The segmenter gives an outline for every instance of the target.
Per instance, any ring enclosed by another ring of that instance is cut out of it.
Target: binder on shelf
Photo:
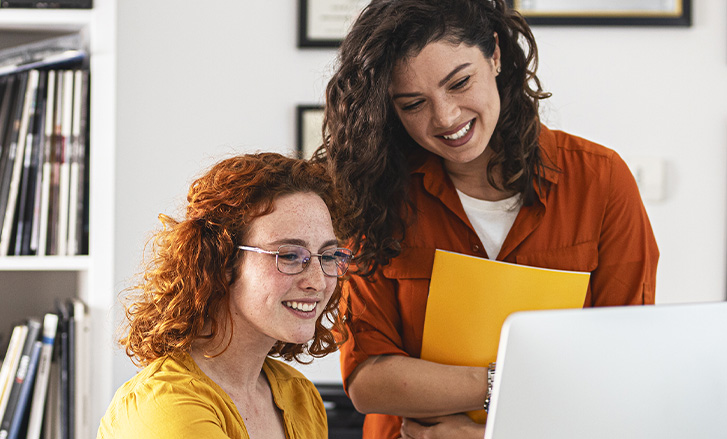
[[[9,115],[8,124],[2,146],[2,154],[0,157],[0,241],[2,238],[2,231],[7,210],[9,196],[13,170],[14,166],[23,108],[25,93],[27,85],[28,73],[21,73],[18,78],[18,82],[16,86],[13,90],[12,109]]]
[[[60,370],[59,389],[59,413],[60,437],[64,439],[70,439],[74,437],[74,431],[73,424],[75,419],[74,402],[72,395],[74,366],[73,355],[72,335],[74,326],[72,313],[73,311],[68,302],[59,300],[56,304],[59,314],[58,338],[59,348],[59,366]]]
[[[53,313],[47,313],[44,318],[43,328],[42,343],[43,343],[37,370],[35,386],[33,392],[28,421],[28,427],[26,435],[26,439],[39,439],[44,416],[45,408],[48,403],[47,399],[49,382],[51,375],[51,367],[53,351],[57,330],[58,322],[58,316]]]
[[[85,143],[86,115],[84,109],[88,108],[87,104],[88,92],[88,73],[77,69],[74,73],[72,125],[71,138],[70,173],[69,217],[68,232],[68,255],[77,255],[82,253],[83,244],[81,238],[84,234],[85,179]]]
[[[14,244],[11,240],[11,254],[18,255],[29,254],[23,250],[24,237],[30,237],[27,231],[31,228],[32,213],[35,191],[36,167],[37,157],[39,153],[39,146],[37,141],[39,112],[39,108],[42,107],[41,96],[45,88],[45,80],[46,72],[38,72],[38,81],[34,91],[29,110],[28,126],[25,143],[25,149],[21,173],[15,225]]]
[[[0,180],[2,175],[2,162],[7,151],[6,144],[6,138],[8,138],[12,123],[11,117],[14,106],[13,103],[15,98],[17,86],[16,84],[18,77],[14,75],[13,76],[0,78],[0,82],[3,84],[2,91],[3,93],[0,100]]]
[[[11,388],[15,377],[27,334],[28,326],[24,324],[14,326],[12,333],[0,372],[0,423],[4,415],[8,402]]]
[[[62,438],[61,434],[60,417],[60,370],[59,349],[55,347],[53,353],[50,370],[50,375],[48,387],[48,392],[43,419],[43,424],[42,433],[43,439],[58,439]]]
[[[89,400],[89,394],[88,381],[80,378],[88,376],[89,370],[89,359],[88,357],[90,330],[87,307],[80,299],[74,298],[69,300],[69,305],[73,311],[73,328],[71,341],[73,360],[72,372],[73,398],[74,417],[73,422],[75,439],[84,439],[92,435],[90,422],[87,417]]]
[[[43,160],[41,170],[41,193],[39,218],[38,227],[34,231],[36,251],[36,254],[42,256],[48,254],[48,228],[50,212],[50,200],[52,169],[52,161],[54,125],[56,86],[56,72],[52,70],[48,72],[48,78],[46,102],[46,111],[44,124],[43,153]]]
[[[38,84],[39,74],[38,70],[30,70],[28,74],[26,89],[23,102],[18,133],[14,146],[11,146],[13,158],[12,168],[9,163],[6,171],[10,169],[9,185],[8,192],[6,210],[0,233],[0,256],[4,256],[8,255],[10,244],[13,237],[12,233],[15,223],[16,204],[17,202],[25,152],[30,115]]]
[[[58,196],[58,216],[56,254],[64,256],[68,254],[69,222],[71,184],[70,167],[71,144],[74,86],[74,72],[66,69],[63,73],[63,102],[61,114],[61,137],[58,144],[59,177]]]
[[[27,430],[27,420],[29,412],[30,400],[33,388],[41,350],[43,342],[36,340],[33,344],[29,362],[28,371],[20,390],[18,399],[9,428],[8,439],[19,439],[23,433]],[[0,436],[3,434],[0,431]]]
[[[15,254],[24,255],[32,255],[36,254],[37,247],[33,247],[32,242],[34,226],[39,217],[37,211],[39,207],[41,167],[43,151],[44,124],[47,77],[47,72],[41,70],[36,100],[36,109],[33,121],[32,133],[28,136],[28,143],[32,145],[32,151],[27,171],[27,198],[24,202],[24,210],[22,210],[22,222],[19,222],[19,232],[16,238],[22,243],[16,249]]]
[[[50,163],[50,185],[48,223],[47,249],[47,254],[54,255],[58,255],[60,205],[61,185],[61,158],[64,141],[62,129],[64,101],[65,97],[64,88],[65,76],[61,70],[56,73],[55,98],[55,105],[53,119],[53,128],[51,140]]]
[[[89,131],[90,103],[89,99],[90,79],[90,75],[88,70],[82,70],[80,74],[81,88],[81,109],[80,119],[78,125],[78,146],[76,159],[78,164],[78,172],[79,176],[78,193],[79,193],[76,212],[77,218],[76,254],[86,255],[90,253],[88,244],[89,230],[90,203],[89,197],[89,160],[90,156],[89,151]]]
[[[7,403],[0,427],[0,439],[7,439],[20,396],[22,387],[27,377],[30,365],[31,356],[33,352],[33,347],[39,336],[42,324],[37,318],[29,318],[27,322],[28,332],[23,347],[15,376],[10,391]]]

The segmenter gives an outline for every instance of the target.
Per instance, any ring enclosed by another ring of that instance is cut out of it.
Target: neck
[[[492,201],[499,201],[513,196],[515,193],[511,191],[505,191],[492,186],[488,180],[487,166],[491,157],[490,148],[487,148],[484,153],[477,158],[467,163],[455,163],[445,161],[444,166],[447,173],[455,186],[458,190],[471,197],[483,200]],[[494,179],[498,184],[502,184],[502,180],[499,167],[497,167],[493,170],[494,174]]]
[[[241,333],[242,328],[236,326],[234,335],[228,347],[229,338],[222,329],[217,337],[209,340],[199,340],[193,343],[190,354],[202,371],[225,390],[230,393],[230,389],[247,389],[251,394],[260,384],[262,376],[262,367],[269,351],[275,342],[267,339],[265,343],[247,337]],[[228,346],[221,354],[217,355],[224,347]]]

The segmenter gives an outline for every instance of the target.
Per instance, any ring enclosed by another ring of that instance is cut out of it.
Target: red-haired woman
[[[145,368],[118,390],[99,428],[98,438],[327,438],[326,412],[315,386],[292,367],[270,357],[281,357],[288,360],[322,356],[337,349],[330,327],[342,327],[336,311],[340,295],[338,280],[348,268],[352,252],[339,246],[331,214],[336,209],[329,179],[319,166],[273,153],[267,153],[224,159],[190,186],[186,217],[179,222],[162,214],[163,229],[152,239],[153,255],[141,280],[132,290],[127,308],[128,332],[120,341],[134,362]]]

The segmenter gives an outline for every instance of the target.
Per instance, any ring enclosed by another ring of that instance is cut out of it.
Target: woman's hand
[[[419,419],[403,418],[400,434],[402,439],[444,439],[448,438],[465,439],[475,438],[480,439],[484,438],[485,425],[474,423],[467,415],[461,414],[452,415],[423,419]]]

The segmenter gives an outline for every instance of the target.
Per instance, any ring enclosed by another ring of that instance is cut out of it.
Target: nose
[[[455,101],[448,97],[440,97],[440,98],[432,100],[432,123],[437,128],[448,128],[457,122],[461,112],[459,107]]]
[[[310,288],[319,291],[323,291],[327,285],[327,280],[331,277],[326,276],[320,263],[320,260],[314,261],[315,258],[319,258],[319,256],[313,256],[308,261],[301,274],[305,288]]]

